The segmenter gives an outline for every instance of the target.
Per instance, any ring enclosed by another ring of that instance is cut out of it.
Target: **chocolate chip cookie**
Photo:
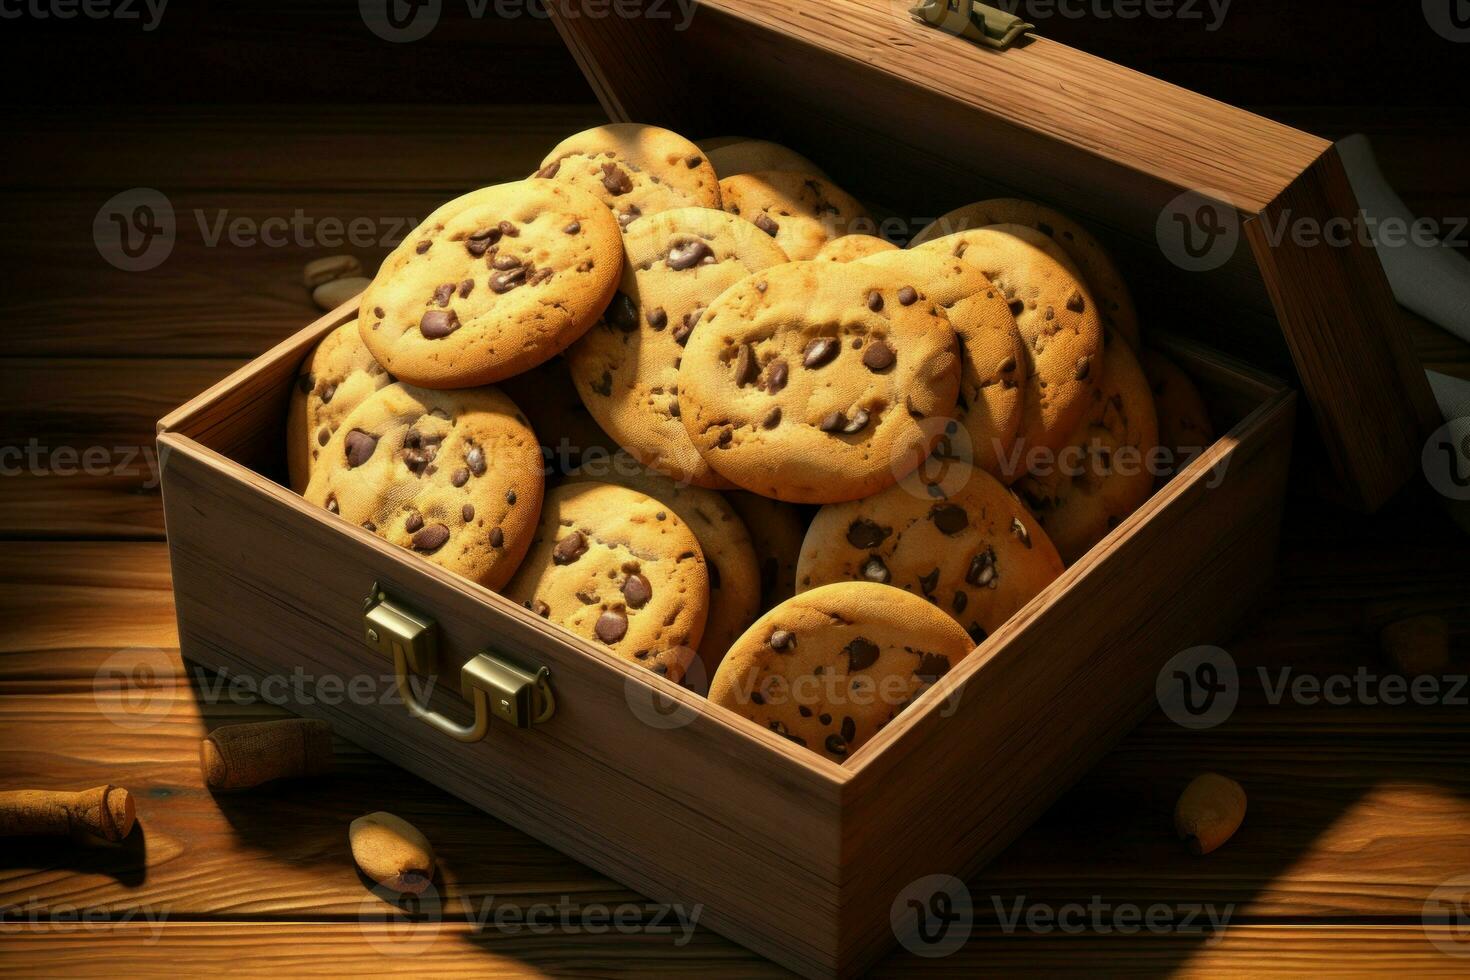
[[[432,213],[385,261],[363,296],[359,319],[363,340],[380,363],[398,379],[425,387],[454,388],[477,386],[512,376],[547,360],[581,336],[605,308],[621,273],[622,251],[617,224],[594,197],[575,188],[551,182],[530,180],[488,187],[457,198]]]
[[[647,470],[626,454],[618,454],[604,470],[589,463],[584,473],[571,475],[568,482],[601,481],[631,488],[666,505],[695,533],[703,552],[709,585],[709,611],[702,638],[696,647],[704,669],[698,677],[686,677],[686,686],[706,687],[730,645],[739,637],[761,611],[761,582],[758,557],[744,522],[719,492],[680,483],[666,476]]]
[[[711,684],[709,701],[731,710],[792,741],[840,763],[848,759],[906,707],[970,653],[975,644],[951,618],[921,597],[886,586],[859,581],[827,585],[797,595],[762,616],[732,647]]]
[[[962,367],[956,417],[965,435],[948,434],[943,444],[947,456],[976,465],[990,473],[1000,475],[1011,455],[1022,421],[1027,365],[1024,346],[1010,307],[997,288],[974,265],[942,253],[920,250],[881,252],[857,261],[861,264],[888,270],[911,282],[920,283],[928,296],[942,307],[959,340]]]
[[[591,128],[565,139],[546,156],[535,176],[578,187],[596,195],[613,213],[622,227],[641,216],[686,206],[720,208],[721,202],[718,179],[703,150],[677,133],[659,127],[629,123],[620,123]]]
[[[581,398],[602,428],[644,465],[680,480],[711,489],[729,486],[696,451],[679,417],[678,375],[685,344],[704,311],[725,289],[749,274],[786,261],[786,256],[771,238],[736,216],[708,208],[680,208],[641,218],[629,225],[624,236],[625,258],[620,288],[602,319],[568,351],[568,361]]]
[[[1149,383],[1157,414],[1159,444],[1172,454],[1158,475],[1161,482],[1184,467],[1215,441],[1215,432],[1207,406],[1192,380],[1176,363],[1152,348],[1144,348],[1139,354],[1140,365]]]
[[[816,261],[846,262],[855,261],[879,253],[898,251],[898,246],[880,237],[863,234],[849,234],[828,241],[822,245],[814,257]]]
[[[596,483],[569,483],[548,492],[532,549],[504,594],[529,609],[623,659],[648,668],[677,682],[682,679],[704,630],[708,610],[709,588],[705,563],[695,534],[667,504],[625,487]]]
[[[803,543],[797,576],[799,591],[838,581],[867,581],[895,586],[930,601],[964,627],[975,642],[981,642],[1063,571],[1062,560],[1038,521],[994,476],[973,470],[964,484],[953,487],[912,474],[894,487],[862,500],[823,507],[814,519]]]
[[[311,503],[492,590],[502,588],[525,555],[534,534],[544,486],[541,457],[535,435],[510,399],[493,387],[443,392],[399,384],[390,385],[365,398],[344,420],[323,451],[304,496]]]
[[[1137,359],[1126,344],[1114,343],[1109,351],[1106,368],[1082,420],[1052,464],[1044,468],[1037,466],[1016,484],[1016,490],[1035,514],[1068,564],[1074,562],[1147,499],[1154,484],[1153,462],[1158,441],[1157,416],[1149,386]]]
[[[813,259],[826,242],[871,227],[872,220],[858,201],[826,179],[807,173],[788,171],[758,171],[724,178],[720,183],[724,210],[744,218],[772,237],[792,260]]]
[[[744,491],[729,491],[723,495],[740,517],[750,535],[759,565],[761,597],[760,609],[769,609],[795,594],[796,567],[807,523],[797,506]]]
[[[935,239],[917,247],[964,259],[986,275],[1009,303],[1028,357],[1019,450],[1026,456],[1034,450],[1060,450],[1093,402],[1102,368],[1104,332],[1097,306],[1079,279],[1043,249],[1021,237],[991,228],[980,228]],[[1016,474],[1019,467],[1007,464],[1002,472]]]
[[[1070,257],[1090,291],[1099,303],[1105,327],[1119,335],[1137,351],[1140,343],[1138,315],[1128,287],[1114,260],[1095,237],[1080,224],[1060,212],[1034,202],[1017,199],[993,199],[968,205],[947,213],[919,232],[911,244],[916,246],[930,240],[970,229],[994,225],[1017,224],[1034,228],[1053,241]]]
[[[826,177],[825,173],[806,157],[780,144],[769,141],[739,137],[720,137],[698,141],[700,146],[705,150],[717,176],[722,178],[759,171],[791,171]]]
[[[300,494],[307,486],[316,461],[345,416],[367,396],[394,381],[377,362],[362,342],[356,320],[351,320],[329,333],[303,361],[291,394],[287,425],[287,459],[290,488]]]
[[[826,503],[859,498],[885,488],[918,466],[942,434],[943,420],[953,418],[961,371],[955,338],[942,309],[918,283],[905,282],[897,273],[861,264],[801,262],[771,267],[728,288],[706,311],[686,347],[679,374],[680,416],[696,448],[718,473],[744,489],[796,503]]]

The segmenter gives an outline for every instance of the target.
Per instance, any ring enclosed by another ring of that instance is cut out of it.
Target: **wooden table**
[[[5,283],[0,398],[5,467],[0,506],[0,785],[79,788],[113,781],[137,796],[140,828],[121,846],[0,841],[0,966],[49,975],[248,971],[275,974],[408,971],[477,974],[653,972],[749,977],[781,971],[707,930],[667,933],[642,898],[346,742],[329,781],[215,798],[200,784],[198,736],[219,724],[282,716],[274,704],[212,701],[178,653],[151,438],[156,418],[315,315],[299,277],[306,259],[351,250],[374,265],[386,250],[377,240],[459,190],[529,173],[544,148],[597,115],[589,108],[298,108],[30,113],[13,128],[0,193],[0,275]],[[1470,973],[1470,946],[1448,918],[1424,915],[1434,890],[1470,872],[1469,691],[1447,683],[1445,704],[1317,703],[1275,695],[1280,679],[1383,676],[1375,635],[1381,624],[1420,611],[1447,615],[1460,648],[1470,627],[1470,549],[1422,485],[1367,521],[1303,497],[1291,502],[1277,589],[1239,636],[1220,638],[1241,667],[1241,704],[1222,726],[1189,732],[1156,713],[970,886],[977,924],[963,951],[935,961],[895,952],[878,972],[968,975],[1104,969],[1107,973],[1228,975],[1351,968],[1454,974]],[[1361,128],[1376,136],[1387,168],[1413,204],[1439,217],[1465,213],[1465,187],[1445,187],[1465,158],[1466,133],[1445,134],[1443,113],[1276,110],[1277,116],[1329,136]],[[347,854],[349,820],[383,807],[408,818],[434,841],[441,859],[440,899],[411,923],[367,890]],[[177,218],[177,243],[151,271],[123,272],[102,261],[91,228],[104,200],[139,185],[164,191]],[[1190,857],[1172,836],[1171,806],[1186,781],[1207,768],[1234,775],[1249,792],[1250,811],[1238,835],[1213,856]],[[1128,929],[1119,911],[1180,921],[1202,905],[1230,918],[1223,934]],[[1427,364],[1470,378],[1470,349],[1427,326],[1416,337]],[[497,909],[554,908],[557,929],[495,927]],[[366,218],[370,241],[346,249],[327,243],[333,224]],[[1071,915],[1065,928],[1011,928],[1007,922],[1035,907]],[[246,230],[285,218],[281,244],[248,243],[229,229],[241,217]],[[1105,932],[1066,908],[1100,906]],[[610,930],[607,915],[622,912],[644,928]],[[116,665],[151,665],[120,684]]]

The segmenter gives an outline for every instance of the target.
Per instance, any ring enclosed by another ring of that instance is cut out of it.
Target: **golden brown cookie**
[[[558,183],[530,180],[484,188],[453,200],[435,211],[387,258],[363,296],[359,320],[363,340],[380,364],[398,379],[425,387],[454,388],[477,386],[521,373],[557,354],[583,334],[604,310],[621,273],[622,252],[619,230],[610,215],[591,194]]]
[[[566,473],[582,465],[584,459],[608,459],[617,449],[616,443],[607,436],[588,411],[578,394],[564,355],[560,355],[524,373],[507,379],[498,386],[523,410],[538,438],[547,467],[547,474]]]
[[[697,141],[698,145],[704,149],[719,179],[759,171],[793,171],[824,177],[825,173],[810,160],[785,146],[770,141],[740,137],[719,137]]]
[[[828,180],[806,173],[787,171],[760,171],[724,178],[720,183],[724,210],[750,221],[775,240],[792,260],[812,259],[826,242],[872,226],[872,220],[858,201]]]
[[[798,568],[799,591],[839,581],[867,581],[892,585],[932,602],[962,625],[977,644],[1061,574],[1064,566],[1054,546],[1036,519],[998,480],[983,471],[973,470],[962,485],[928,482],[916,472],[894,487],[862,500],[822,507],[805,536]]]
[[[807,523],[797,506],[745,491],[727,491],[724,496],[740,517],[750,535],[759,564],[761,591],[760,609],[767,610],[795,594],[797,563]]]
[[[850,234],[832,239],[824,243],[813,258],[817,261],[848,262],[859,260],[877,254],[898,251],[898,246],[880,237],[863,234]]]
[[[440,392],[393,383],[366,398],[346,417],[322,453],[304,497],[349,521],[494,591],[505,585],[529,547],[536,525],[544,484],[540,451],[533,432],[510,399],[493,387]]]
[[[1064,445],[1093,401],[1103,360],[1104,331],[1096,305],[1079,280],[1047,252],[1018,236],[983,227],[932,240],[918,248],[961,258],[979,268],[995,285],[1009,303],[1029,359],[1019,447],[1023,457],[1035,450],[1055,450]],[[1001,472],[1013,475],[1019,468],[1008,463]]]
[[[728,287],[753,272],[787,261],[778,244],[746,221],[722,211],[705,208],[679,208],[642,218],[630,224],[624,234],[625,260],[620,288],[604,317],[566,354],[580,397],[602,428],[644,465],[676,479],[710,489],[730,486],[714,472],[696,449],[679,418],[679,366],[686,341],[705,308]]]
[[[1135,356],[1125,344],[1116,344],[1109,350],[1107,365],[1087,412],[1052,463],[1044,469],[1038,466],[1015,485],[1018,493],[1038,518],[1068,565],[1074,562],[1147,499],[1155,482],[1149,461],[1159,443],[1157,420],[1150,388]]]
[[[704,630],[708,610],[709,590],[705,563],[695,534],[668,505],[626,487],[597,483],[568,483],[548,492],[530,553],[505,592],[505,596],[623,659],[646,667],[676,682],[682,679]]]
[[[545,158],[535,176],[575,186],[592,193],[613,212],[620,227],[640,217],[675,208],[691,206],[720,208],[721,202],[718,179],[703,150],[677,133],[654,126],[629,123],[615,123],[588,129],[563,140]]]
[[[1002,462],[1010,459],[1022,421],[1027,365],[1024,345],[1007,301],[985,275],[970,263],[938,252],[919,250],[901,250],[881,253],[858,260],[858,264],[888,270],[911,282],[921,284],[927,295],[944,309],[949,323],[958,336],[962,367],[960,388],[955,418],[964,430],[965,439],[953,434],[947,438],[946,454],[975,465],[992,474],[1002,475]]]
[[[367,396],[393,382],[362,342],[356,320],[351,320],[329,333],[302,362],[290,400],[287,425],[287,459],[290,488],[300,494],[308,484],[314,464],[345,416]]]
[[[1140,365],[1152,391],[1157,415],[1159,444],[1170,452],[1171,458],[1158,476],[1165,479],[1177,472],[1198,456],[1215,441],[1215,432],[1207,406],[1192,380],[1178,365],[1155,349],[1145,347],[1139,354]]]
[[[701,676],[686,678],[686,684],[697,680],[699,689],[706,687],[726,651],[760,613],[761,581],[757,555],[745,524],[724,497],[716,491],[686,485],[642,467],[626,453],[618,453],[605,468],[589,463],[584,472],[571,475],[568,483],[605,482],[627,487],[665,504],[696,534],[704,557],[709,585],[709,611],[702,638],[697,646],[704,669]]]
[[[762,616],[732,647],[712,682],[708,699],[836,762],[844,761],[973,650],[974,643],[955,621],[924,599],[891,587],[863,582],[846,582],[820,587],[793,597]]]
[[[681,418],[695,446],[717,472],[742,488],[794,503],[825,503],[864,497],[891,484],[918,466],[942,434],[943,420],[953,418],[960,373],[955,336],[938,304],[917,284],[910,284],[894,272],[865,265],[804,262],[771,267],[730,287],[709,307],[688,341],[678,377]]]
[[[910,245],[916,246],[930,240],[970,229],[994,225],[1017,224],[1034,228],[1053,241],[1069,256],[1100,306],[1105,327],[1115,332],[1137,350],[1140,343],[1138,315],[1127,284],[1113,259],[1096,238],[1080,224],[1060,212],[1034,202],[1017,199],[992,199],[971,204],[949,212],[919,232]]]

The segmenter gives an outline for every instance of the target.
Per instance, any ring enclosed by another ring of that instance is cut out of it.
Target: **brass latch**
[[[913,19],[988,47],[1004,50],[1017,42],[1036,27],[1015,14],[971,0],[919,0],[909,12]]]
[[[393,660],[397,689],[409,712],[456,740],[471,742],[483,739],[494,716],[519,729],[543,723],[553,716],[556,705],[548,667],[528,668],[503,655],[487,651],[472,657],[461,669],[460,686],[462,697],[473,705],[474,717],[470,724],[462,725],[419,702],[412,691],[411,675],[434,673],[438,667],[437,625],[433,619],[390,599],[376,582],[364,602],[364,639],[369,647]]]

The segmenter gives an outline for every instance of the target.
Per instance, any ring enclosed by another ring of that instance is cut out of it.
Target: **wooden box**
[[[301,359],[324,334],[356,313],[350,304],[313,324],[160,421],[158,441],[181,644],[188,659],[243,675],[379,676],[391,668],[363,643],[363,599],[375,582],[439,622],[441,665],[430,706],[464,719],[457,669],[481,650],[505,651],[550,667],[559,708],[547,724],[524,730],[495,723],[481,742],[455,743],[393,703],[296,705],[301,714],[330,718],[340,733],[654,899],[699,907],[699,922],[807,976],[858,972],[895,943],[889,911],[907,885],[933,872],[967,877],[1008,843],[1152,706],[1159,667],[1188,646],[1224,640],[1270,577],[1295,426],[1295,393],[1285,384],[1183,332],[1299,376],[1335,483],[1365,507],[1378,503],[1408,476],[1430,408],[1376,261],[1365,248],[1318,249],[1276,244],[1257,229],[1263,216],[1287,207],[1323,217],[1355,210],[1341,167],[1328,144],[1042,40],[997,53],[915,23],[887,0],[705,0],[684,31],[668,18],[569,18],[574,2],[556,7],[558,24],[612,116],[666,124],[696,137],[734,133],[779,139],[811,157],[861,197],[930,215],[1001,191],[1050,202],[1097,226],[1116,249],[1145,308],[1145,329],[1196,377],[1215,411],[1219,440],[841,766],[570,635],[516,605],[306,503],[283,486],[287,393]],[[1155,229],[1169,202],[1191,188],[1223,192],[1240,216],[1242,248],[1215,272],[1191,273],[1164,259]]]

